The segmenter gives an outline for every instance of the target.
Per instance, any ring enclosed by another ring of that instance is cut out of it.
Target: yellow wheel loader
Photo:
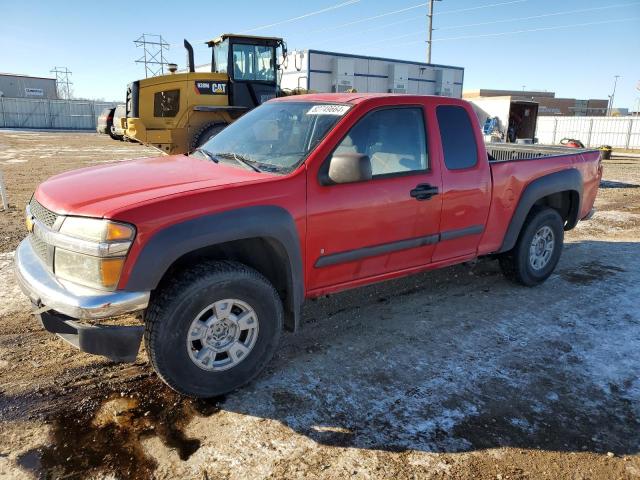
[[[282,57],[286,59],[286,47],[282,38],[225,34],[207,43],[212,50],[211,72],[195,72],[193,47],[185,39],[184,44],[187,51],[187,72],[176,73],[177,66],[171,65],[169,74],[138,80],[128,85],[126,97],[126,118],[122,118],[122,127],[126,129],[126,136],[147,145],[155,147],[167,154],[188,153],[201,145],[247,111],[276,96],[278,92],[277,69],[278,48]]]

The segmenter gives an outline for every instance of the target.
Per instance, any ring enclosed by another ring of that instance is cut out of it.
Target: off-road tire
[[[203,125],[192,134],[189,149],[190,153],[208,141],[208,140],[216,135],[225,128],[229,124],[217,122],[215,123],[208,123]]]
[[[281,300],[272,284],[258,272],[240,263],[227,261],[205,261],[186,270],[165,282],[153,296],[145,315],[145,346],[152,366],[163,381],[170,387],[181,394],[201,398],[210,398],[228,393],[248,383],[258,375],[271,359],[278,346],[283,326],[283,309]],[[236,298],[250,305],[258,316],[259,330],[257,340],[247,356],[238,364],[224,371],[208,371],[201,368],[192,361],[187,350],[187,333],[192,322],[203,308],[225,298]]]
[[[505,277],[517,283],[527,286],[535,286],[545,281],[555,269],[561,255],[564,235],[564,222],[558,212],[552,208],[542,207],[534,207],[528,216],[522,228],[515,246],[511,251],[501,254],[498,258],[501,269]],[[537,232],[546,225],[552,230],[554,237],[554,245],[552,253],[546,265],[538,270],[533,268],[530,258],[530,249],[532,241]]]

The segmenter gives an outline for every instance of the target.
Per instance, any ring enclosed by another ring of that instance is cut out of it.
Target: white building
[[[280,87],[286,90],[302,89],[317,92],[343,92],[353,89],[358,92],[402,93],[428,95],[440,95],[461,98],[465,70],[461,67],[431,64],[393,59],[329,52],[309,49],[289,52],[280,72]]]

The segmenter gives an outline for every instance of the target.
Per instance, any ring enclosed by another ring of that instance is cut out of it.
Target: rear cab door
[[[442,200],[442,195],[421,195],[420,191],[429,190],[440,193],[442,186],[440,164],[435,160],[438,143],[432,143],[429,133],[435,119],[429,117],[424,98],[407,96],[370,98],[354,106],[345,119],[331,134],[331,140],[318,151],[308,165],[307,234],[306,277],[308,294],[320,294],[392,276],[396,273],[418,268],[430,263],[438,238]],[[370,181],[346,184],[320,185],[319,176],[322,168],[327,168],[333,153],[358,153],[368,155],[371,161],[373,177]]]
[[[445,98],[434,100],[435,128],[438,134],[434,136],[433,143],[437,143],[437,163],[442,165],[442,215],[440,227],[440,240],[436,247],[432,257],[432,262],[443,262],[462,257],[473,257],[477,255],[477,250],[488,218],[491,201],[492,178],[490,168],[477,118],[471,106],[466,102]]]

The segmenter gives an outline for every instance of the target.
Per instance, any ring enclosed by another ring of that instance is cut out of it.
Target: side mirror
[[[341,184],[360,182],[371,180],[372,176],[372,172],[371,161],[367,155],[355,153],[334,154],[330,159],[327,173],[321,176],[321,185]]]

